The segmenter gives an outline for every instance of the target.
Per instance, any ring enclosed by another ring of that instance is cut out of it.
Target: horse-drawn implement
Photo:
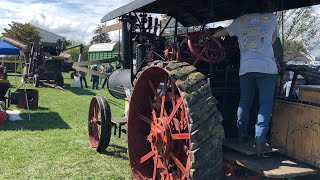
[[[216,39],[211,36],[220,28],[205,28],[207,23],[237,18],[241,13],[241,2],[231,0],[201,1],[136,0],[104,16],[102,23],[119,17],[122,24],[122,47],[121,68],[110,75],[108,86],[109,90],[114,97],[125,98],[127,89],[131,92],[127,118],[128,122],[127,129],[128,153],[132,175],[133,179],[219,179],[225,176],[233,179],[249,177],[287,178],[317,174],[320,166],[319,155],[319,124],[320,108],[319,103],[297,100],[292,100],[281,97],[279,91],[275,99],[275,104],[270,137],[272,145],[282,152],[271,152],[268,157],[257,159],[251,155],[255,153],[243,144],[233,143],[230,139],[237,137],[236,116],[240,92],[239,85],[239,52],[237,39],[229,37],[222,39]],[[110,107],[106,98],[102,96],[95,96],[90,103],[88,125],[91,146],[99,152],[105,150],[109,144],[112,124]],[[151,17],[147,17],[145,13],[161,13],[175,18],[175,30],[171,41],[162,36],[169,22],[164,27]],[[269,1],[269,7],[271,11],[276,11],[320,4],[318,0],[310,1],[306,0],[290,1]],[[187,27],[201,25],[200,31],[191,32],[192,28],[188,29],[188,33],[178,35],[178,22]],[[301,113],[293,119],[296,124],[292,124],[286,115],[302,111],[310,113]],[[254,121],[256,115],[253,110],[251,121],[250,135],[254,135]],[[133,40],[139,44],[136,48],[136,64],[133,63]],[[292,88],[300,71],[296,68],[291,70],[295,72]],[[319,76],[306,73],[305,77],[311,76],[319,82]],[[282,106],[293,107],[285,112],[281,111]],[[275,48],[275,53],[283,50]]]

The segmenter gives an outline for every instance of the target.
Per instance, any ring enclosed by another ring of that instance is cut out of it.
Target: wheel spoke
[[[199,47],[197,48],[202,48],[205,47],[201,44],[193,44],[193,45],[194,48]]]
[[[153,157],[154,153],[155,152],[151,151],[145,155],[144,156],[140,158],[140,164],[144,163],[146,161],[152,157]]]
[[[151,98],[149,96],[149,101],[150,107],[152,111],[152,115],[153,121],[156,121],[157,119],[155,110],[153,106]]]
[[[96,119],[96,107],[93,107],[93,118]]]
[[[165,77],[163,88],[163,91],[161,100],[161,104],[160,117],[162,117],[164,113],[164,106],[166,93],[167,81],[167,77]]]
[[[181,133],[177,134],[172,134],[171,136],[173,140],[185,140],[190,139],[190,134],[188,133]]]
[[[152,120],[144,116],[139,113],[137,115],[138,118],[144,121],[149,124],[153,123],[152,122]]]
[[[170,152],[170,154],[169,152],[170,156],[177,166],[181,171],[184,175],[187,175],[187,170],[186,169],[182,164],[178,158]]]
[[[197,64],[200,60],[201,59],[197,58],[192,65],[194,66],[198,65]]]
[[[158,161],[159,157],[157,155],[154,159],[154,163],[153,176],[153,180],[157,179],[156,178],[156,176]]]
[[[212,48],[208,47],[208,50],[211,51],[216,52],[220,50],[219,48]]]
[[[201,51],[200,56],[204,55],[202,54],[205,53],[206,49],[207,48],[205,48]]]
[[[161,102],[161,99],[153,84],[152,83],[151,79],[150,81],[149,79],[148,83],[151,89],[155,95],[157,99],[157,100]]]
[[[178,100],[176,105],[173,109],[173,110],[170,115],[168,119],[168,125],[170,123],[174,116],[177,112],[179,108],[183,101],[183,100],[181,96]]]
[[[175,86],[174,81],[170,80],[171,82],[171,87],[172,97],[171,97],[173,108],[175,105]]]

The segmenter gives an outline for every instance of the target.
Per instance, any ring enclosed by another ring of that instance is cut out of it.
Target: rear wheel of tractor
[[[33,83],[34,87],[39,87],[39,83],[40,85],[39,80],[39,75],[37,74],[36,73],[33,77]]]
[[[88,128],[89,136],[91,147],[100,153],[104,151],[108,146],[110,142],[111,130],[111,114],[110,107],[105,97],[98,95],[92,98],[89,109],[88,122]]]
[[[224,138],[224,131],[221,123],[223,118],[217,108],[217,100],[213,97],[209,86],[204,75],[196,71],[195,67],[191,66],[187,63],[174,61],[168,62],[157,61],[141,72],[139,76],[136,80],[130,102],[128,122],[128,150],[133,179],[221,179],[223,175],[222,168],[222,142]]]

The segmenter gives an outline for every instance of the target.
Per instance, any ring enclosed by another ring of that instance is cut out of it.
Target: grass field
[[[89,104],[92,97],[97,94],[101,94],[107,97],[111,107],[113,117],[119,117],[123,115],[124,101],[112,97],[105,89],[96,90],[76,88],[70,88],[71,80],[69,74],[64,74],[65,79],[66,91],[59,90],[47,87],[41,87],[36,89],[39,90],[39,109],[31,111],[31,120],[28,120],[27,111],[22,109],[22,116],[24,120],[20,121],[12,122],[7,121],[4,125],[0,125],[0,179],[131,179],[126,145],[125,136],[120,139],[114,136],[111,137],[110,145],[104,154],[99,154],[90,148],[89,144],[87,126],[87,120]],[[14,76],[9,76],[10,83],[14,85],[15,81]],[[26,88],[33,88],[32,84],[28,84]],[[16,106],[11,106],[10,109],[16,109]],[[18,78],[18,86],[20,83],[20,78]],[[87,82],[91,85],[90,81]]]

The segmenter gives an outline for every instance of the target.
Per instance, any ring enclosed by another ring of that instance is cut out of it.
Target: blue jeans
[[[105,78],[102,84],[102,87],[103,89],[106,84],[108,80],[108,78]]]
[[[258,87],[259,95],[259,111],[255,127],[255,139],[256,143],[263,143],[267,142],[266,135],[269,129],[269,125],[272,113],[274,93],[275,91],[275,87],[277,79],[277,74],[269,74],[253,72],[251,73],[247,73],[240,76],[240,89],[241,93],[239,105],[237,113],[238,119],[237,123],[239,136],[248,136],[247,128],[249,120],[250,110],[254,99],[255,91],[256,87]]]
[[[92,89],[97,89],[98,91],[99,78],[97,75],[96,77],[92,77]]]

